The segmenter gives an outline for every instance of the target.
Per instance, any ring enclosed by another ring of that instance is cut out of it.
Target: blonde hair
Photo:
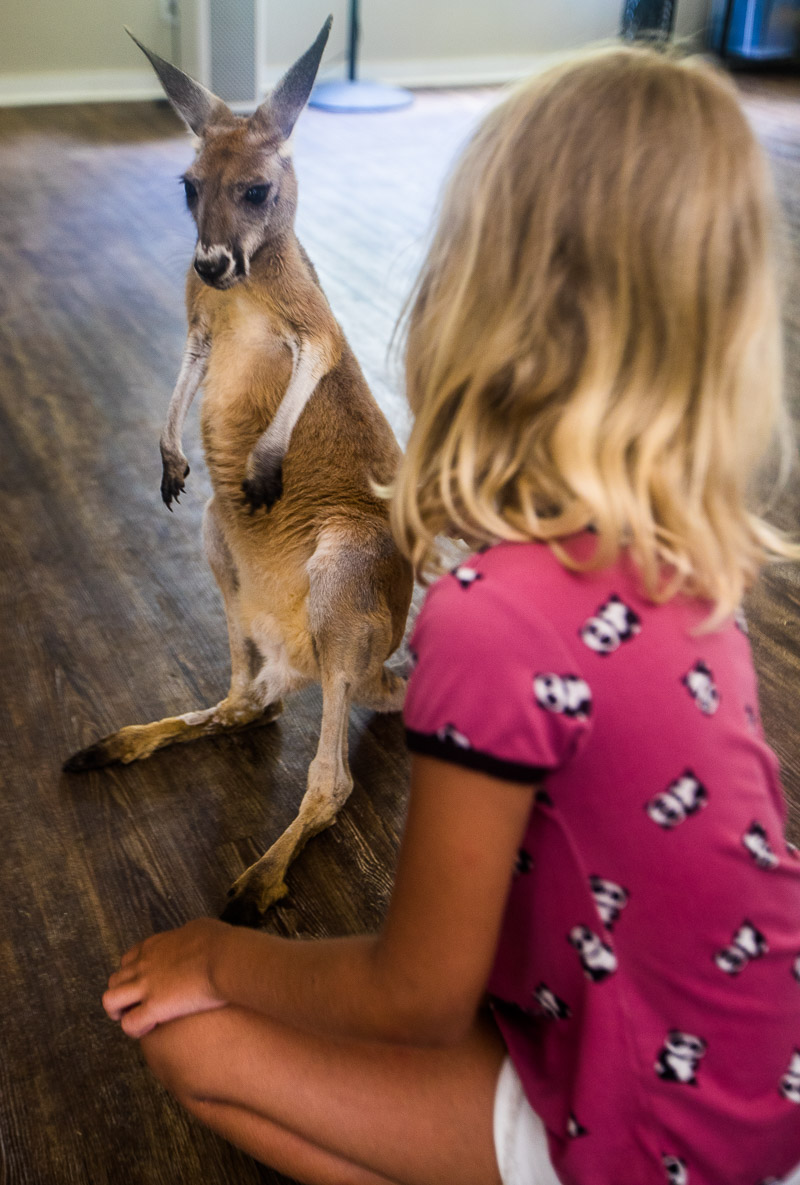
[[[628,546],[648,597],[659,602],[680,591],[712,601],[711,625],[735,609],[766,557],[800,557],[800,549],[748,508],[752,479],[770,444],[777,440],[787,460],[790,436],[781,397],[782,367],[772,241],[773,204],[767,166],[728,81],[709,66],[634,49],[613,49],[558,66],[522,85],[483,120],[446,187],[439,223],[413,295],[406,331],[406,377],[414,427],[394,491],[392,513],[396,539],[420,573],[430,564],[439,532],[460,536],[475,544],[505,540],[546,540],[567,566],[578,567],[560,540],[591,525],[598,537],[591,568],[607,567]]]

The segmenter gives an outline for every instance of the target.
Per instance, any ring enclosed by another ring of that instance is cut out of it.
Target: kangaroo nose
[[[213,282],[219,279],[228,271],[230,264],[230,258],[221,254],[208,257],[195,258],[194,263],[195,270],[202,280],[208,282]]]

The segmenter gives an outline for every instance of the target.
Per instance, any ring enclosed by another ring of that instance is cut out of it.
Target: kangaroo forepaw
[[[171,501],[179,502],[179,495],[185,491],[185,479],[191,471],[186,458],[181,456],[176,458],[163,458],[163,465],[161,487],[161,496],[168,509],[172,510]]]
[[[281,498],[283,493],[282,468],[279,466],[266,473],[247,478],[242,483],[242,489],[245,505],[249,506],[251,514],[263,506],[268,512],[276,502]]]

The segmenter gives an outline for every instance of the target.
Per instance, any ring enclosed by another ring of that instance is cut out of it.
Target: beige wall
[[[362,35],[360,53],[365,64],[408,63],[422,60],[471,59],[529,57],[558,51],[614,36],[619,30],[622,0],[486,0],[361,0]],[[336,73],[335,57],[343,58],[346,49],[348,0],[308,0],[291,7],[292,19],[288,21],[289,0],[266,0],[267,42],[264,53],[268,74],[289,63],[309,42],[329,11],[334,13],[334,25],[325,58],[328,73]],[[679,0],[676,32],[683,37],[699,33],[704,25],[709,0]]]
[[[683,38],[700,38],[704,30],[710,9],[710,0],[679,0],[676,22],[676,35]]]
[[[361,59],[365,73],[392,81],[417,83],[499,81],[523,72],[539,56],[616,35],[623,0],[425,0],[362,0]],[[66,101],[83,98],[143,97],[160,93],[150,70],[122,30],[126,23],[146,43],[166,57],[172,57],[170,24],[163,18],[163,0],[0,0],[0,102]],[[266,34],[260,65],[268,84],[308,45],[329,12],[334,13],[334,26],[321,77],[343,76],[347,29],[348,0],[265,0]],[[678,33],[685,36],[701,30],[709,0],[678,0]],[[178,0],[188,17],[196,0]]]
[[[122,26],[127,25],[146,43],[163,54],[169,54],[171,26],[160,17],[160,0],[0,0],[0,71],[17,74],[29,72],[55,72],[139,68],[141,57],[125,34]]]

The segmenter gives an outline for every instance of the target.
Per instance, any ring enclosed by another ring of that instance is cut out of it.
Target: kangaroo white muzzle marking
[[[197,274],[205,283],[213,287],[225,287],[233,278],[235,263],[233,255],[226,247],[214,244],[208,247],[198,242],[194,255],[193,265]]]

